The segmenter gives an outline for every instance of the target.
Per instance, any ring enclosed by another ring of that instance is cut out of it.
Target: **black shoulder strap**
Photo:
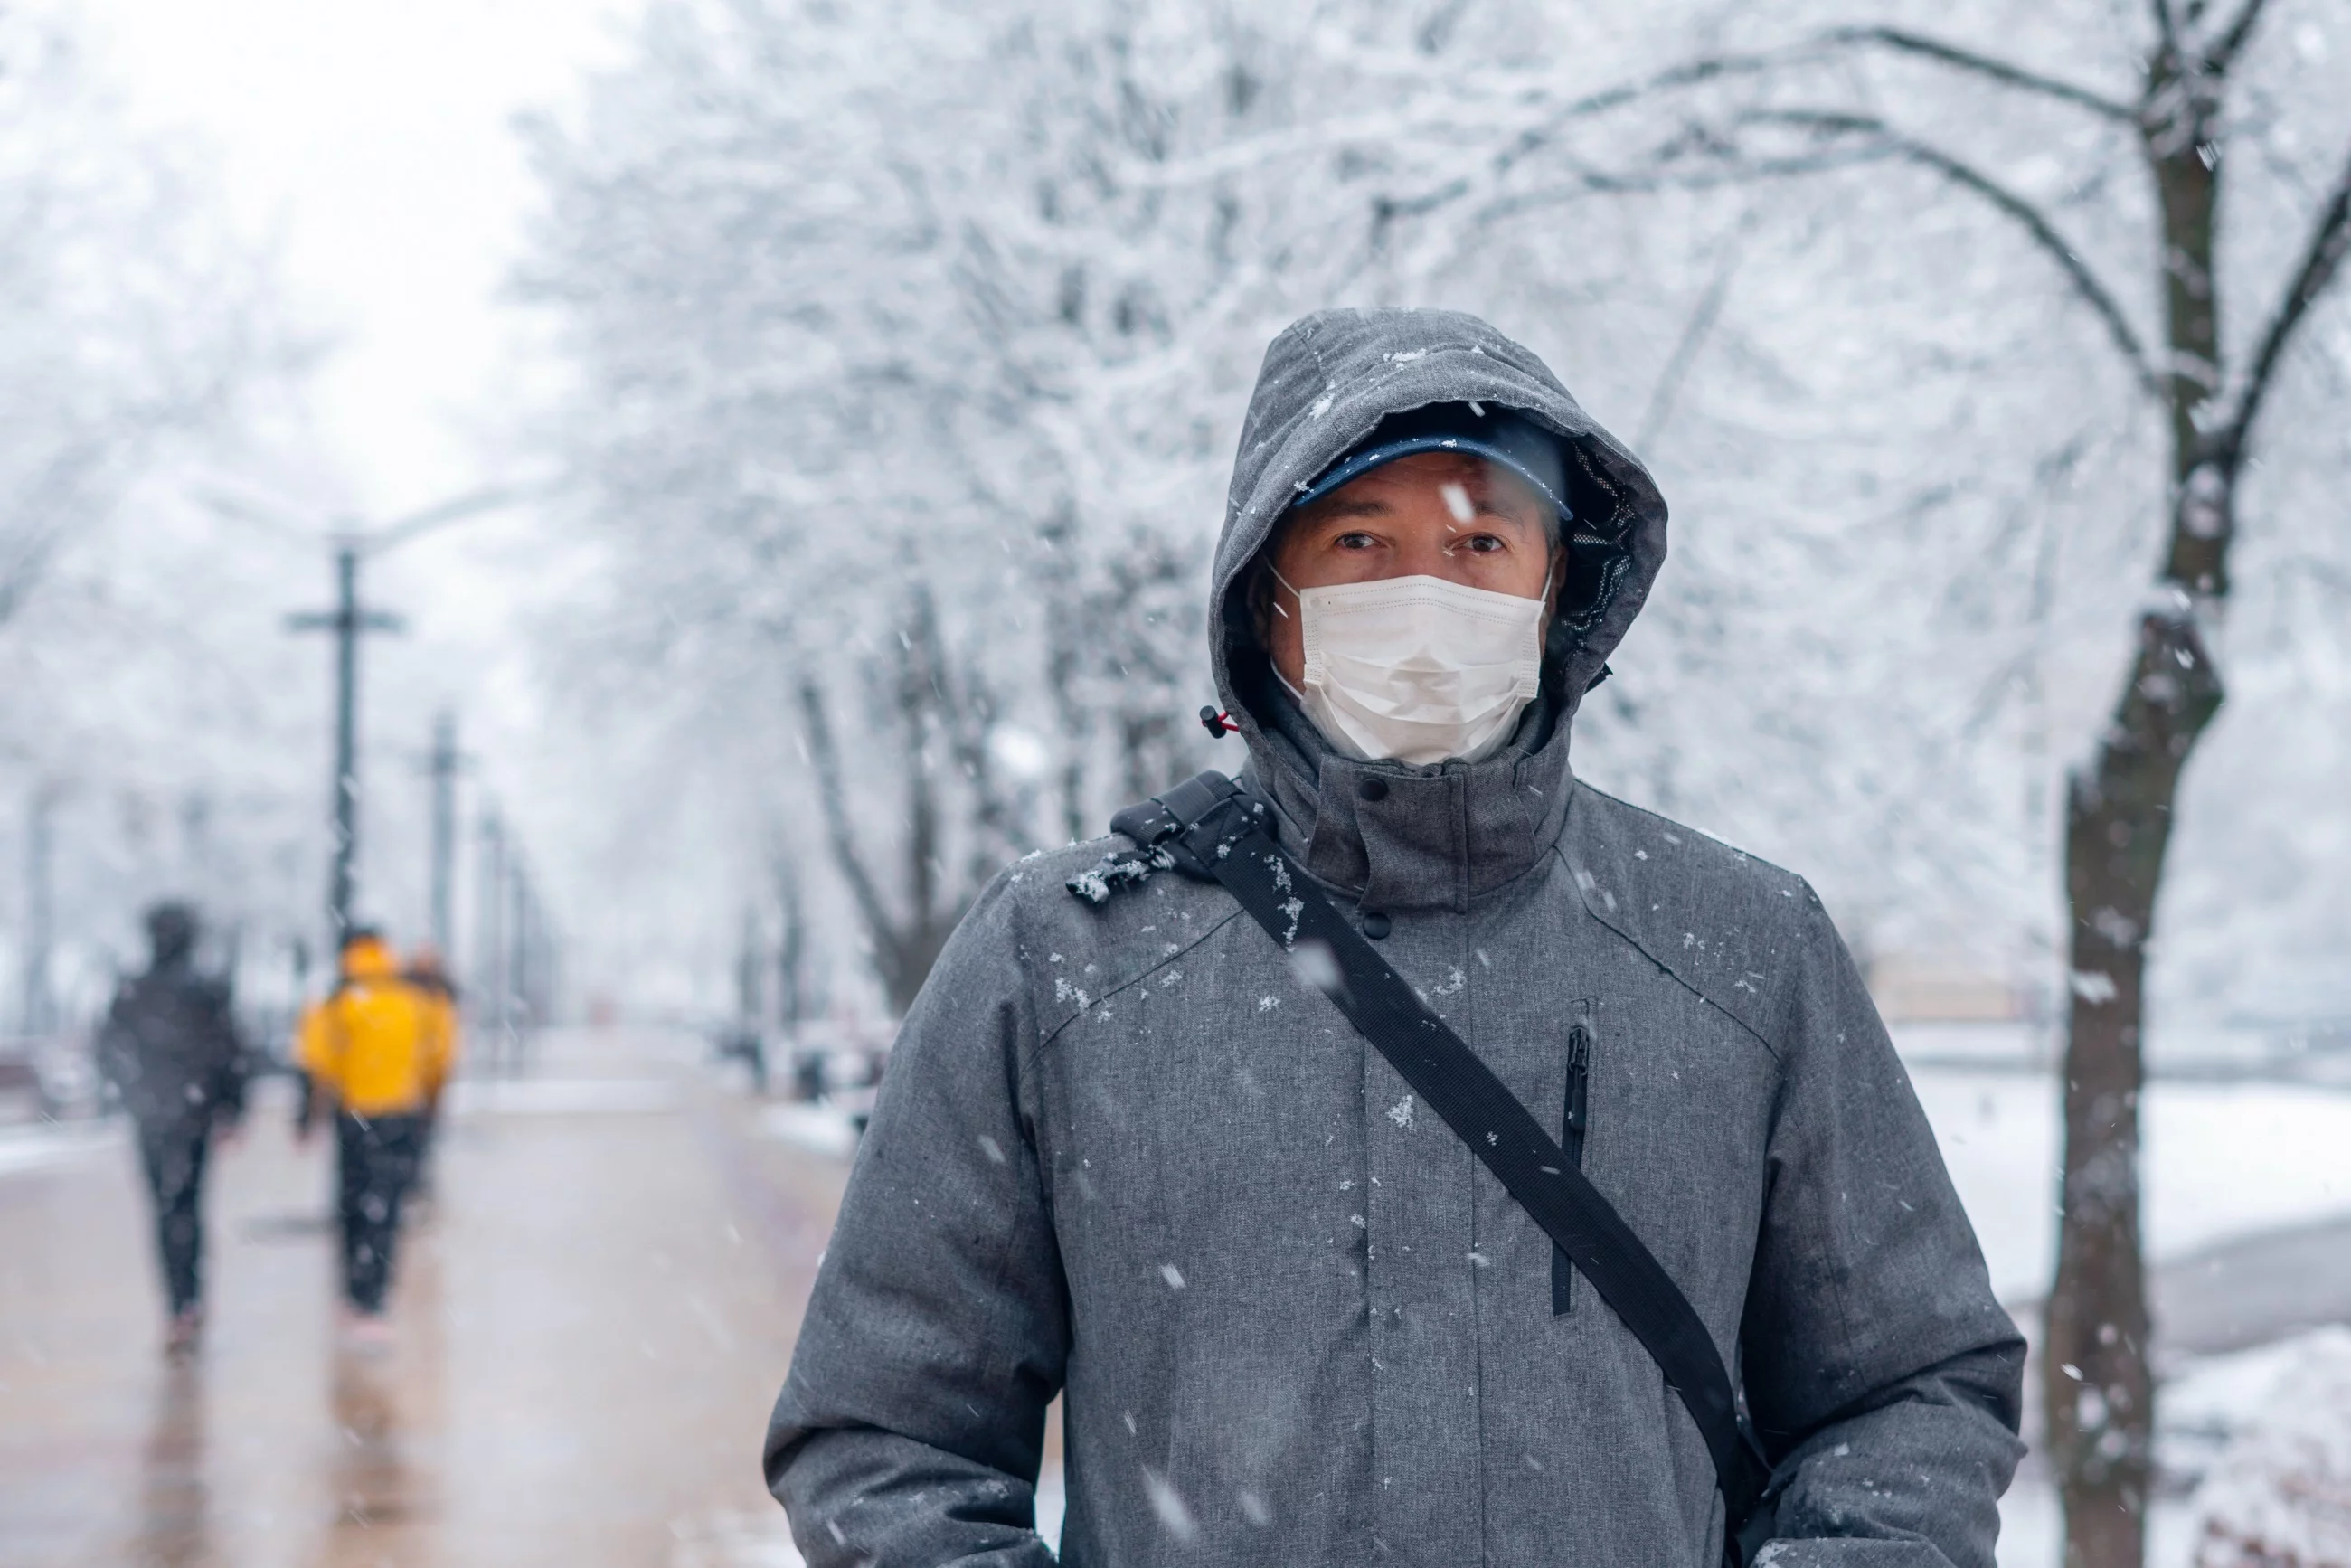
[[[1770,1470],[1740,1424],[1729,1373],[1698,1312],[1655,1257],[1528,1110],[1349,924],[1279,848],[1265,826],[1265,807],[1221,775],[1210,771],[1113,819],[1113,828],[1136,841],[1139,858],[1217,881],[1291,955],[1297,973],[1320,988],[1421,1098],[1459,1136],[1583,1273],[1654,1358],[1690,1414],[1710,1451],[1727,1509],[1729,1561],[1743,1563],[1760,1542],[1742,1539],[1742,1527],[1757,1518]]]

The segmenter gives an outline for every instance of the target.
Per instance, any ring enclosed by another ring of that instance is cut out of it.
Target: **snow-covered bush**
[[[2267,1400],[2242,1426],[2197,1493],[2198,1534],[2195,1568],[2351,1568],[2351,1330],[2334,1328],[2308,1335],[2279,1373]]]

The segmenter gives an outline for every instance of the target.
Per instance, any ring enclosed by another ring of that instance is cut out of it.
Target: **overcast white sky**
[[[566,102],[580,73],[615,57],[634,0],[78,0],[97,52],[142,121],[209,142],[236,220],[276,249],[299,320],[325,330],[339,347],[314,388],[324,456],[365,511],[381,517],[424,504],[489,477],[468,421],[496,420],[507,399],[515,331],[496,297],[517,256],[532,187],[511,122],[520,110]]]

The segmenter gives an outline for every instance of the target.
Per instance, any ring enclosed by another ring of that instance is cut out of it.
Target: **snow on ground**
[[[78,1161],[127,1142],[128,1130],[126,1123],[114,1120],[99,1123],[36,1123],[0,1127],[0,1177],[47,1169],[61,1164]]]
[[[779,1103],[768,1106],[761,1114],[761,1131],[766,1134],[818,1154],[846,1159],[854,1155],[861,1135],[857,1126],[847,1114],[832,1105],[795,1103]]]
[[[2288,1354],[2273,1358],[2262,1383],[2247,1385],[2227,1415],[2239,1416],[2238,1438],[2207,1472],[2195,1496],[2196,1536],[2210,1561],[2236,1563],[2324,1564],[2351,1563],[2351,1330],[2337,1326],[2303,1336],[2281,1348]]]
[[[2351,1092],[2301,1084],[2158,1080],[2147,1089],[2143,1104],[2145,1224],[2150,1259],[2170,1260],[2227,1238],[2351,1213]],[[1995,1289],[2005,1301],[2035,1300],[2044,1292],[2054,1268],[2059,1095],[2054,1073],[2025,1073],[1991,1068],[1913,1064],[1912,1078],[1963,1202],[1976,1223]]]
[[[2168,1485],[2151,1509],[2147,1568],[2189,1568],[2209,1513],[2243,1521],[2275,1502],[2267,1481],[2279,1479],[2278,1450],[2294,1446],[2309,1416],[2331,1415],[2337,1482],[2351,1456],[2339,1448],[2351,1428],[2335,1404],[2315,1405],[2306,1396],[2315,1375],[2325,1374],[2328,1389],[2351,1391],[2351,1330],[2334,1325],[2256,1349],[2190,1362],[2163,1385],[2158,1400],[2158,1455]],[[2000,1568],[2057,1568],[2061,1561],[2059,1510],[2048,1476],[2030,1466],[2003,1500]],[[2231,1443],[2250,1433],[2252,1440],[2232,1451]]]
[[[2174,1064],[2195,1076],[2157,1077],[2143,1097],[2144,1222],[2150,1260],[2169,1261],[2222,1240],[2351,1214],[2351,1092],[2318,1082],[2228,1080],[2218,1059],[2185,1061],[2173,1052]],[[1897,1039],[1959,1195],[1977,1228],[1995,1289],[2013,1307],[2043,1296],[2053,1273],[2060,1098],[2054,1065],[2033,1066],[2020,1030],[1899,1030]],[[2201,1502],[2188,1490],[2220,1462],[2232,1439],[2266,1408],[2316,1341],[2346,1331],[2327,1329],[2237,1354],[2180,1361],[2159,1392],[2158,1455],[2168,1485],[2150,1510],[2148,1568],[2189,1568],[2200,1529]],[[2059,1508],[2047,1473],[2031,1460],[2002,1504],[2001,1568],[2056,1568],[2061,1560]]]

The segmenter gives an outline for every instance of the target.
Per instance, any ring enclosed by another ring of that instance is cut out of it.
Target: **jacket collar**
[[[1249,781],[1272,802],[1281,841],[1313,876],[1375,910],[1440,909],[1466,912],[1471,900],[1526,873],[1549,852],[1562,828],[1573,780],[1569,763],[1569,726],[1555,722],[1556,701],[1549,693],[1529,713],[1513,742],[1496,756],[1476,765],[1454,761],[1426,767],[1353,760],[1333,752],[1292,700],[1268,681],[1256,692]]]

